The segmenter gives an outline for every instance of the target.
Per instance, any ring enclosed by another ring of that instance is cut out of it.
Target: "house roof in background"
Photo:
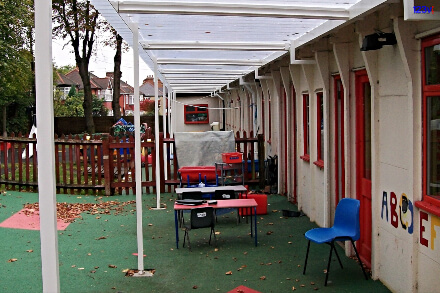
[[[61,73],[56,71],[55,73],[56,75],[56,82],[55,80],[56,86],[61,87],[67,87],[67,86],[71,87],[72,85],[77,86],[79,85],[71,79],[65,75]]]
[[[56,83],[57,86],[69,86],[74,85],[78,87],[79,89],[83,89],[83,84],[77,67],[72,70],[65,75],[56,71],[57,76]],[[111,89],[113,86],[112,82],[113,78],[113,72],[107,72],[106,77],[98,77],[92,73],[90,73],[90,80],[92,89],[99,89],[103,90],[107,89]],[[121,94],[134,94],[134,88],[127,83],[121,80],[120,85]]]
[[[148,80],[144,80],[143,84],[140,87],[140,91],[144,96],[149,97],[155,97],[155,92],[154,85],[149,82]],[[161,88],[159,88],[158,91],[158,96],[162,96],[163,94],[163,92]]]

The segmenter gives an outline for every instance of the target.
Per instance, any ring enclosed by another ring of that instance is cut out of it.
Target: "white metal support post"
[[[173,101],[174,92],[169,88],[168,89],[168,104],[167,111],[168,129],[171,139],[173,136],[173,134],[171,124],[171,104]]]
[[[160,160],[159,151],[160,145],[159,140],[160,142],[159,127],[159,122],[158,101],[159,97],[158,96],[158,68],[157,61],[155,58],[154,63],[154,79],[155,101],[155,139],[156,159],[155,157],[156,163],[156,199],[157,197],[156,209],[160,209],[161,208],[160,203],[160,179],[161,181],[160,174]]]
[[[163,133],[163,137],[165,140],[167,133],[166,129],[167,129],[166,115],[167,109],[166,104],[167,106],[166,93],[166,87],[163,83],[162,96],[162,107],[161,105],[162,111]],[[168,178],[167,166],[168,154],[167,150],[167,146],[164,142],[163,147],[164,158],[163,156],[164,163],[164,177],[166,181]]]
[[[52,56],[52,1],[35,1],[35,25],[36,89],[36,115],[39,127],[38,132],[37,157],[39,162],[38,175],[39,204],[40,208],[40,232],[42,273],[43,292],[60,292],[57,228],[56,203],[55,170],[54,122],[53,117],[53,91]]]
[[[142,184],[141,152],[140,129],[140,113],[139,90],[139,41],[138,24],[131,24],[131,28],[133,35],[133,46],[134,80],[134,108],[135,142],[135,163],[136,201],[137,229],[137,237],[138,271],[137,276],[146,276],[144,271],[143,246],[143,220],[142,213],[143,215],[142,202],[142,189],[141,182]]]

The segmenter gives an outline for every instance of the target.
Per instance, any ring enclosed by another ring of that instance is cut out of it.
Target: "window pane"
[[[364,171],[363,169],[365,179],[371,179],[371,88],[369,83],[364,83]]]
[[[433,46],[425,48],[425,65],[426,83],[427,85],[440,84],[440,44],[438,44]]]
[[[307,95],[305,96],[306,110],[306,132],[307,138],[306,136],[307,141],[306,148],[306,154],[310,154],[310,127],[309,110],[309,96]]]
[[[336,139],[337,141],[337,157],[338,159],[336,163],[337,165],[337,192],[338,200],[342,200],[343,196],[344,187],[343,182],[343,175],[342,171],[343,165],[343,148],[342,150],[343,145],[342,126],[343,128],[341,116],[343,112],[342,105],[343,104],[342,97],[342,83],[339,78],[336,82],[337,89],[336,87],[336,111],[335,116],[336,114],[337,131],[336,129],[337,135]]]
[[[189,112],[196,111],[196,108],[193,106],[186,106],[186,111]]]
[[[427,169],[428,167],[427,174],[428,174],[427,178],[428,194],[431,195],[440,195],[440,96],[434,97],[427,97],[427,126],[428,130],[427,137]]]
[[[320,105],[320,141],[320,148],[321,146],[320,153],[320,157],[319,159],[323,160],[324,158],[324,129],[323,110],[324,112],[323,103],[323,98],[322,94],[319,95]]]

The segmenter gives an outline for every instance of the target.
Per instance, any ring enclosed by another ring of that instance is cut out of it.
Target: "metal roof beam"
[[[253,59],[254,60],[230,59],[195,59],[187,58],[189,59],[177,58],[158,58],[157,61],[158,64],[165,64],[163,65],[169,64],[192,65],[225,65],[248,66],[260,66],[264,65],[264,61]]]
[[[228,50],[251,51],[288,51],[290,47],[290,42],[210,42],[188,41],[141,41],[140,43],[144,50]]]
[[[185,84],[192,85],[224,85],[227,83],[222,81],[217,82],[208,80],[206,81],[195,80],[193,81],[187,80],[185,81],[179,81],[171,82],[170,80],[170,83],[172,86],[180,84],[182,84],[187,85]]]
[[[229,16],[252,17],[300,18],[309,19],[343,19],[345,20],[349,18],[349,11],[344,7],[331,4],[326,5],[309,3],[305,1],[302,3],[293,4],[285,3],[257,3],[211,2],[191,2],[159,1],[110,1],[118,13],[135,14],[133,13],[154,14],[203,15]]]
[[[162,69],[158,70],[164,75],[169,74],[185,74],[198,73],[202,73],[214,75],[218,74],[219,75],[235,75],[233,76],[241,75],[249,73],[249,70],[232,70],[212,69],[207,70],[205,69]]]
[[[219,76],[214,75],[202,76],[170,76],[166,75],[167,81],[184,80],[221,80],[225,81],[234,80],[238,78],[240,76],[230,76],[232,75],[223,76],[219,75]]]

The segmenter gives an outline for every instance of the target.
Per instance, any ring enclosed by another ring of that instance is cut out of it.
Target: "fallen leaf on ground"
[[[31,249],[29,250],[27,250],[25,251],[30,253],[34,251]]]
[[[117,268],[117,266],[115,265],[109,264],[108,267],[111,268]]]
[[[232,275],[232,271],[229,271],[224,274],[228,275]]]
[[[293,291],[297,290],[296,289],[293,285],[292,290]]]
[[[57,219],[61,219],[66,223],[74,222],[76,218],[81,218],[81,213],[86,212],[90,214],[110,214],[112,210],[117,214],[122,211],[124,206],[136,203],[134,200],[125,202],[113,201],[104,202],[100,201],[97,203],[72,203],[60,202],[56,204],[57,208]],[[25,212],[24,210],[25,215],[29,216],[35,214],[39,214],[39,203],[28,203],[24,205]],[[100,215],[95,218],[99,219]]]
[[[260,279],[261,280],[265,280],[267,278],[265,276],[261,276]]]
[[[15,262],[19,259],[13,258],[12,258],[7,261],[9,262]]]

